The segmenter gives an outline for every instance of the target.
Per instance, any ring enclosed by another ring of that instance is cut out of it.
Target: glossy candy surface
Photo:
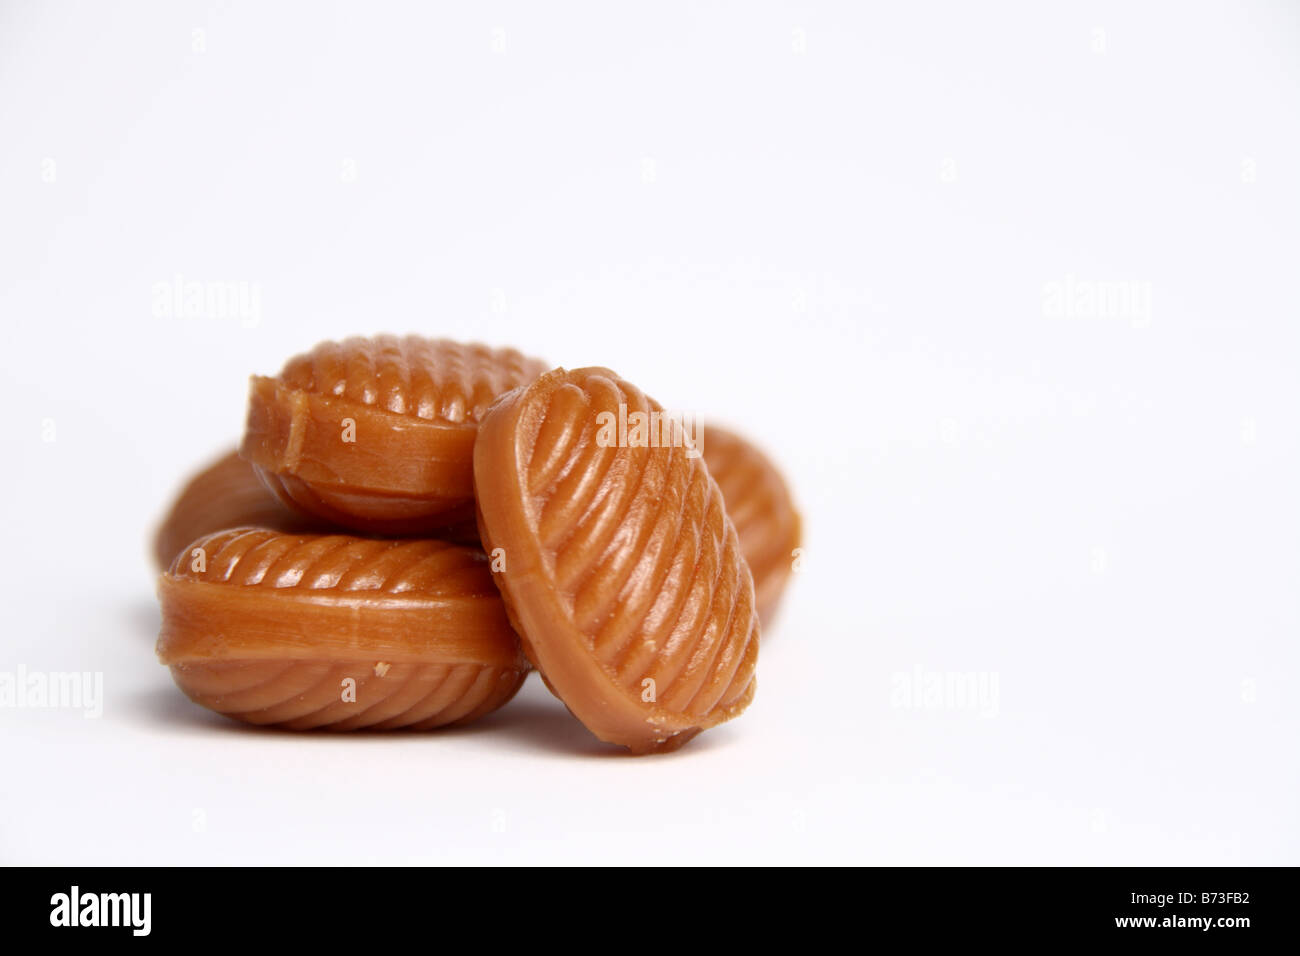
[[[801,541],[801,520],[782,475],[762,451],[742,437],[721,427],[705,424],[701,430],[701,449],[710,473],[722,493],[728,515],[736,526],[744,556],[754,579],[757,609],[765,627],[770,625],[793,567],[794,553]]]
[[[380,336],[325,343],[289,361],[279,376],[252,378],[247,423],[240,454],[253,463],[269,488],[288,505],[337,525],[371,534],[424,535],[473,519],[472,453],[479,420],[496,397],[539,376],[546,366],[515,351],[418,337]]]
[[[501,706],[516,693],[528,669],[481,551],[440,541],[364,539],[345,535],[286,534],[262,529],[231,529],[199,539],[178,556],[159,584],[163,621],[156,652],[183,691],[202,706],[243,721],[292,729],[423,729],[470,721]]]
[[[635,435],[622,436],[610,422],[663,411],[662,407],[608,369],[557,370],[502,398],[484,419],[474,453],[480,532],[485,548],[505,560],[496,577],[527,654],[556,695],[598,737],[640,753],[674,749],[699,732],[740,714],[753,698],[759,627],[751,576],[719,490],[696,450],[681,444],[637,445]]]
[[[191,477],[177,496],[155,535],[153,545],[155,561],[159,568],[167,568],[184,547],[200,536],[231,527],[254,526],[284,531],[309,531],[322,524],[286,506],[275,497],[258,477],[251,465],[233,449]]]

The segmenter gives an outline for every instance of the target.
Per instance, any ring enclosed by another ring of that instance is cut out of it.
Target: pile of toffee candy
[[[691,433],[651,397],[606,368],[555,369],[512,350],[415,337],[378,336],[325,343],[289,361],[277,377],[253,377],[243,443],[194,477],[183,489],[154,538],[163,621],[156,651],[183,692],[198,704],[243,722],[292,729],[428,729],[472,721],[508,703],[532,669],[596,737],[640,753],[674,750],[699,732],[740,714],[753,698],[761,619],[770,622],[800,546],[800,521],[785,482],[766,456],[738,435],[703,424]]]

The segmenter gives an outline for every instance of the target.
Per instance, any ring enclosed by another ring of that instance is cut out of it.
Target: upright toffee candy
[[[800,545],[801,521],[786,483],[773,463],[754,445],[732,432],[706,424],[702,430],[701,450],[709,471],[721,491],[728,515],[736,527],[744,556],[754,578],[757,609],[765,626],[770,624],[793,566],[794,551]]]
[[[325,343],[290,361],[277,378],[252,377],[247,426],[240,453],[255,465],[264,481],[281,499],[304,512],[361,532],[389,535],[426,534],[473,518],[473,448],[479,420],[496,397],[541,375],[546,366],[513,350],[422,338],[383,336]]]
[[[505,564],[495,575],[527,654],[552,690],[597,737],[642,752],[675,749],[695,734],[741,713],[753,697],[759,630],[752,579],[720,492],[696,450],[687,443],[644,443],[611,423],[664,412],[661,406],[606,368],[553,371],[502,398],[484,418],[475,448],[474,465],[480,531],[485,547]]]
[[[471,721],[503,705],[515,694],[529,669],[481,551],[432,540],[374,540],[341,535],[288,534],[262,529],[234,529],[199,538],[179,555],[159,583],[163,620],[156,652],[184,693],[201,705],[238,720],[290,729],[423,729]]]
[[[284,505],[271,494],[250,465],[232,449],[191,478],[175,500],[155,535],[154,552],[158,568],[167,568],[186,545],[200,536],[231,527],[254,526],[284,531],[308,531],[321,524]]]

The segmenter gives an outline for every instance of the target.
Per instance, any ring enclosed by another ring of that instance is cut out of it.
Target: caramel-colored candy
[[[190,478],[154,535],[154,556],[159,568],[167,568],[184,547],[197,538],[225,528],[251,526],[283,531],[309,531],[323,523],[318,520],[314,521],[278,501],[257,476],[252,466],[233,449]]]
[[[270,488],[287,503],[336,524],[368,533],[390,535],[426,534],[473,519],[473,447],[480,418],[498,395],[536,378],[546,366],[513,350],[421,338],[386,336],[323,343],[310,352],[290,360],[277,378],[252,377],[247,427],[240,453],[257,467]]]
[[[728,515],[736,527],[744,556],[753,576],[757,607],[765,628],[770,624],[793,566],[794,550],[800,546],[801,521],[785,481],[775,466],[757,447],[734,433],[706,423],[701,429],[700,447],[705,461],[722,494]]]
[[[262,529],[234,529],[199,538],[176,559],[159,584],[163,620],[156,651],[184,693],[200,705],[241,721],[290,729],[423,729],[471,721],[501,706],[517,693],[528,668],[482,552],[432,540],[378,540],[339,535],[286,534]]]
[[[664,411],[661,406],[606,368],[548,372],[533,384],[503,397],[483,419],[474,456],[480,534],[493,559],[497,580],[527,654],[554,693],[598,737],[641,753],[675,749],[700,731],[740,714],[753,698],[759,631],[751,576],[719,490],[696,451],[684,442],[652,445],[646,433],[618,427]]]

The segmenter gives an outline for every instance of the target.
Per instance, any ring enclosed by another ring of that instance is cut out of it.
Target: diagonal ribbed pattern
[[[516,693],[527,672],[475,664],[427,664],[395,663],[381,668],[383,673],[358,662],[279,660],[253,661],[224,661],[182,663],[172,667],[176,683],[191,700],[218,713],[247,723],[291,730],[420,730],[473,721],[506,703]]]
[[[154,544],[156,561],[160,568],[168,567],[181,549],[197,538],[222,528],[256,526],[285,531],[307,531],[320,524],[287,507],[275,498],[258,478],[252,466],[232,450],[191,478],[176,498],[156,534]]]
[[[368,539],[348,535],[288,534],[260,528],[243,528],[216,532],[192,543],[174,562],[169,574],[177,578],[250,587],[345,593],[415,594],[424,597],[497,595],[483,552],[438,540]],[[204,551],[203,570],[197,570],[193,552],[197,549]]]
[[[772,462],[755,446],[738,435],[719,427],[707,425],[701,429],[703,457],[722,494],[728,515],[736,527],[743,553],[754,579],[757,606],[764,623],[770,622],[792,568],[793,552],[800,544],[801,522],[786,483]]]
[[[487,548],[503,547],[509,563],[499,580],[529,655],[570,709],[600,737],[641,750],[665,749],[742,711],[752,696],[759,633],[751,577],[719,491],[699,456],[688,454],[680,432],[655,401],[605,368],[551,372],[529,387],[502,399],[484,422],[475,456],[481,531]]]
[[[429,421],[454,423],[477,422],[497,396],[540,375],[547,366],[512,349],[411,336],[383,335],[322,343],[309,352],[288,361],[279,378],[290,387]]]

